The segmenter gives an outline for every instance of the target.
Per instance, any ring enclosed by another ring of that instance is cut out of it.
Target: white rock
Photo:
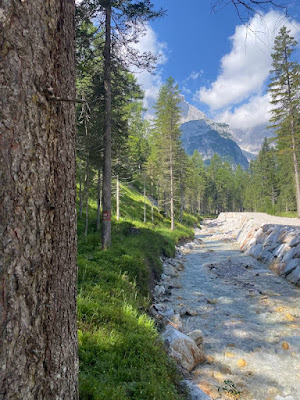
[[[174,326],[168,325],[162,336],[164,343],[168,350],[169,355],[181,365],[185,369],[190,372],[199,364],[205,360],[205,356],[199,349],[193,339],[179,331]]]
[[[203,344],[203,332],[199,329],[193,331],[188,333],[187,335],[192,338],[195,342],[197,346],[200,346],[198,345]]]
[[[160,285],[156,285],[154,289],[154,292],[156,296],[160,296],[164,295],[166,290],[165,291],[165,287]]]

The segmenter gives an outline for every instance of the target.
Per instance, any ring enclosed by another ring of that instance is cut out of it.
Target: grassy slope
[[[120,222],[113,221],[113,240],[111,250],[101,251],[99,233],[95,232],[96,204],[91,202],[89,234],[85,242],[83,235],[83,227],[84,216],[78,223],[78,255],[79,277],[78,308],[79,335],[80,377],[80,400],[123,400],[127,399],[142,400],[178,400],[183,398],[176,389],[177,375],[175,366],[167,357],[160,341],[153,320],[145,313],[149,304],[151,282],[161,274],[160,255],[174,256],[174,244],[182,237],[191,237],[193,233],[191,227],[197,222],[195,218],[186,215],[185,222],[189,227],[178,224],[174,233],[169,230],[169,222],[155,211],[154,223],[143,224],[143,198],[136,190],[122,187],[121,214],[123,218]],[[150,220],[150,207],[147,206],[147,220]]]

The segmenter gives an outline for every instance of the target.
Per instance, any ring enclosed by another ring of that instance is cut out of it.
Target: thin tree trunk
[[[103,174],[103,184],[102,188],[103,198],[102,227],[101,233],[102,243],[102,248],[105,249],[111,247],[111,121],[112,117],[111,112],[111,6],[107,5],[105,11],[106,11],[105,22],[105,35],[104,58],[104,90],[105,106],[104,129],[104,151]]]
[[[1,123],[0,128],[0,174],[1,178],[0,193],[0,287],[1,300],[0,311],[0,391],[2,400],[17,399],[31,400],[78,399],[77,382],[78,369],[76,311],[76,283],[77,279],[76,246],[75,125],[75,108],[73,103],[49,100],[48,93],[54,91],[55,96],[75,98],[74,25],[74,1],[51,1],[39,0],[29,1],[11,0],[0,2],[0,57],[1,61],[0,96]]]
[[[153,224],[154,220],[154,208],[153,203],[154,199],[153,195],[154,197],[153,188],[153,181],[151,178],[151,220]]]
[[[298,218],[300,218],[300,193],[299,174],[299,170],[297,157],[296,152],[295,134],[294,125],[294,121],[293,116],[290,123],[291,134],[292,140],[292,150],[293,160],[294,172],[295,182],[296,194],[297,214]]]
[[[272,186],[272,205],[274,208],[275,204],[275,192],[273,184]]]
[[[101,170],[100,161],[99,163],[98,171],[97,184],[97,231],[101,230],[100,229],[100,224],[101,206]]]
[[[117,213],[117,221],[121,220],[120,219],[120,186],[119,177],[117,174],[116,185],[116,197]]]
[[[83,208],[83,202],[82,179],[82,161],[80,158],[79,163],[79,215],[80,219],[82,218]]]
[[[160,212],[160,186],[158,181],[157,190],[157,202],[158,212]]]
[[[173,167],[173,163],[172,154],[171,152],[170,163],[171,163],[170,168],[170,202],[171,220],[171,228],[172,232],[175,228],[174,213],[174,182]]]
[[[183,219],[184,200],[184,189],[182,180],[182,176],[181,178],[180,187],[180,223],[182,223]]]
[[[88,222],[89,204],[89,180],[90,182],[89,176],[90,172],[89,161],[89,152],[87,158],[86,162],[86,166],[85,185],[85,196],[84,194],[85,200],[85,226],[84,237],[87,238],[88,230]]]
[[[144,176],[144,223],[146,223],[146,182],[145,173]]]
[[[167,215],[167,205],[166,196],[166,192],[165,189],[163,193],[164,203],[164,214],[166,218]]]

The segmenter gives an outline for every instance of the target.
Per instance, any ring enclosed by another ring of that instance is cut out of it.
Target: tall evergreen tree
[[[102,248],[108,248],[111,244],[111,188],[112,166],[112,95],[111,84],[112,60],[116,59],[125,66],[131,63],[137,64],[141,67],[150,68],[154,57],[148,53],[140,54],[133,48],[129,46],[130,42],[136,43],[143,27],[143,23],[159,16],[162,15],[162,11],[153,11],[153,5],[150,0],[143,1],[125,0],[84,0],[81,7],[90,17],[95,16],[100,14],[104,20],[105,39],[103,52],[104,62],[104,122],[103,126],[104,144],[103,177],[103,200],[102,223],[101,235],[102,239]],[[119,56],[126,51],[126,57]],[[123,50],[113,52],[113,48]]]
[[[170,77],[161,88],[159,94],[155,107],[155,129],[158,133],[157,140],[158,138],[159,153],[161,164],[165,170],[165,176],[168,181],[168,191],[170,206],[171,226],[171,230],[175,229],[174,209],[175,191],[176,191],[175,182],[176,169],[178,156],[181,145],[180,136],[181,138],[181,132],[179,128],[180,114],[179,104],[180,102],[179,91],[178,87],[175,83],[174,79]]]
[[[271,104],[275,105],[273,106],[271,122],[276,129],[277,141],[278,147],[291,155],[293,162],[298,217],[300,217],[300,193],[299,170],[299,141],[300,137],[299,114],[299,104],[300,65],[293,60],[293,54],[297,42],[290,36],[289,32],[285,26],[281,28],[279,35],[275,38],[274,49],[272,56],[273,60],[271,73],[273,74],[269,88],[272,99]]]

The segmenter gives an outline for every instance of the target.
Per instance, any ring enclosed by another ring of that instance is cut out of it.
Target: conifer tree
[[[297,214],[300,218],[300,194],[299,171],[299,139],[300,135],[299,128],[299,96],[300,68],[299,64],[293,60],[293,54],[297,42],[290,36],[289,32],[285,26],[281,28],[279,35],[275,38],[274,49],[272,56],[273,60],[271,73],[273,74],[269,88],[272,99],[271,104],[275,105],[273,106],[271,122],[276,129],[277,141],[278,147],[287,153],[292,157],[293,162],[297,208]]]
[[[179,104],[180,102],[179,91],[178,87],[175,83],[174,79],[170,77],[161,88],[159,94],[155,107],[156,112],[155,125],[155,129],[158,134],[157,138],[158,142],[161,165],[164,169],[164,175],[168,182],[168,191],[170,206],[171,226],[171,230],[175,230],[174,207],[175,193],[176,189],[175,176],[178,156],[181,145],[180,136],[181,138],[181,132],[179,128],[180,114]]]

